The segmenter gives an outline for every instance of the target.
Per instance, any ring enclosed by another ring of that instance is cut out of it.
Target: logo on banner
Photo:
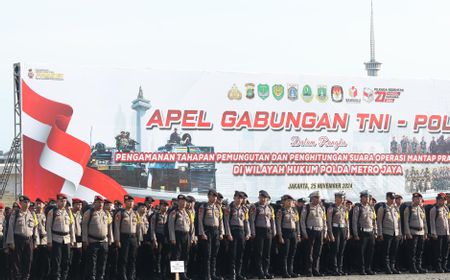
[[[34,73],[32,69],[28,69],[28,77],[31,79],[35,78],[34,77]]]
[[[288,98],[289,100],[294,101],[298,99],[298,84],[288,84],[287,86],[287,90]]]
[[[242,94],[237,87],[236,84],[233,84],[232,88],[228,91],[228,98],[231,100],[241,100],[242,96]]]
[[[328,100],[327,89],[328,88],[324,85],[319,85],[317,89],[317,98],[319,102],[324,103]]]
[[[343,89],[342,87],[338,85],[333,85],[331,89],[331,96],[333,101],[336,102],[342,102],[343,100]]]
[[[351,98],[346,98],[346,102],[351,103],[359,103],[361,102],[361,98],[357,98],[358,94],[358,91],[356,87],[355,86],[351,86],[353,87],[349,88],[348,93],[350,97]]]
[[[375,98],[375,102],[384,103],[393,103],[399,98],[401,94],[405,90],[402,88],[375,88],[374,91]]]
[[[313,100],[313,96],[312,89],[309,85],[305,85],[303,88],[302,93],[302,98],[304,101],[309,103],[310,102]]]
[[[253,83],[247,83],[245,84],[246,98],[251,99],[253,99],[255,95],[254,90],[255,88],[255,84]]]
[[[278,84],[272,86],[272,93],[275,99],[280,100],[281,100],[284,94],[284,87],[282,85]]]
[[[269,85],[265,84],[258,84],[257,91],[258,89],[258,96],[262,99],[264,100],[269,97]]]
[[[368,88],[364,88],[363,95],[363,99],[368,103],[370,103],[374,101],[374,93],[372,89]]]

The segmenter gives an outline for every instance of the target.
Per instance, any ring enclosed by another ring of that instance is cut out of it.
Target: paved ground
[[[289,278],[292,279],[301,279],[306,280],[304,279],[321,280],[348,280],[346,279],[353,280],[361,279],[370,280],[374,280],[378,279],[383,280],[450,280],[450,273],[440,274],[429,273],[427,274],[412,274],[390,275],[380,274],[372,276],[364,276],[356,275],[336,277],[332,276],[322,277],[316,277],[308,278],[304,277],[298,278]],[[278,279],[283,279],[281,278],[275,278]]]

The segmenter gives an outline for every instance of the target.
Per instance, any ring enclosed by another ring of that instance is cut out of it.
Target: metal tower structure
[[[371,11],[370,32],[370,61],[365,63],[364,62],[368,77],[369,76],[378,76],[378,71],[380,70],[381,66],[382,63],[376,61],[375,56],[375,44],[374,27],[373,6],[373,1],[371,1]]]
[[[133,100],[131,108],[136,111],[136,141],[138,142],[136,146],[136,151],[140,152],[141,150],[141,119],[144,116],[145,112],[151,108],[150,101],[144,98],[142,89],[143,88],[139,87],[139,91],[137,99]]]

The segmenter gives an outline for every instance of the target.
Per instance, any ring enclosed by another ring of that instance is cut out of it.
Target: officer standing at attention
[[[369,204],[370,200],[370,193],[366,190],[360,193],[360,203],[356,205],[353,209],[352,225],[353,229],[353,235],[358,244],[358,248],[360,253],[360,260],[359,265],[361,275],[374,275],[375,273],[371,267],[374,252],[375,240],[377,233],[376,214],[374,208]]]
[[[220,242],[223,238],[224,233],[223,218],[222,220],[223,214],[221,208],[216,202],[218,194],[215,190],[209,190],[208,195],[208,202],[200,206],[198,213],[198,220],[199,234],[202,250],[202,254],[204,272],[203,279],[208,280],[210,279],[215,280],[223,279],[216,275],[216,260],[219,249]]]
[[[323,242],[326,236],[327,230],[325,209],[320,203],[320,195],[318,190],[309,195],[310,203],[304,206],[301,215],[301,227],[304,238],[307,242],[306,253],[306,274],[308,277],[315,276],[323,276],[320,272],[320,258]]]
[[[412,196],[412,204],[404,209],[404,224],[405,236],[409,253],[410,273],[416,274],[417,273],[425,273],[428,271],[422,268],[422,257],[424,246],[424,242],[427,238],[428,233],[426,217],[425,211],[421,205],[422,201],[422,195],[416,192]]]
[[[71,249],[72,253],[71,258],[71,268],[69,274],[70,280],[81,280],[83,275],[82,254],[82,235],[81,230],[82,232],[81,225],[83,216],[81,212],[82,204],[82,200],[77,198],[72,198],[72,207],[71,211],[74,218],[74,225],[75,237],[76,241],[74,246]]]
[[[184,261],[186,272],[186,267],[189,260],[189,251],[191,243],[195,242],[194,236],[195,232],[194,225],[191,219],[189,214],[186,210],[186,197],[180,193],[177,198],[178,205],[176,209],[172,210],[169,216],[168,224],[169,234],[170,241],[173,247],[173,253],[172,258],[173,260]],[[185,273],[181,275],[181,280],[190,280]]]
[[[51,280],[67,280],[70,266],[70,247],[75,244],[75,240],[74,219],[70,211],[66,208],[67,200],[67,196],[63,194],[58,194],[57,197],[56,207],[48,212],[47,219],[47,223],[48,247],[51,251]]]
[[[328,234],[329,240],[331,244],[331,269],[334,276],[338,276],[345,275],[343,268],[343,260],[346,243],[349,238],[350,234],[349,229],[349,219],[348,221],[349,214],[348,210],[345,204],[345,192],[341,191],[335,193],[335,202],[332,206],[328,208],[327,213],[327,224]]]
[[[270,257],[272,240],[276,235],[275,215],[274,210],[269,204],[270,198],[269,194],[262,189],[259,193],[259,201],[250,207],[250,225],[252,238],[254,239],[254,247],[256,267],[259,279],[274,279],[273,275],[269,273],[270,263]]]
[[[140,236],[139,235],[139,226],[140,222],[138,213],[133,210],[134,202],[134,197],[125,194],[124,198],[125,208],[119,210],[116,214],[115,219],[114,238],[116,247],[119,249],[118,258],[118,276],[119,280],[136,280],[136,261],[137,249],[139,245]]]
[[[396,194],[392,192],[388,192],[386,195],[386,203],[381,205],[378,209],[377,214],[377,229],[379,234],[379,238],[383,243],[383,255],[385,271],[386,274],[401,274],[396,268],[396,262],[399,243],[402,236],[400,214],[398,208],[394,202]]]
[[[229,207],[226,208],[225,213],[225,221],[224,223],[226,234],[231,242],[229,247],[230,259],[229,257],[230,265],[230,275],[232,280],[247,280],[242,274],[242,266],[244,250],[246,241],[250,239],[250,229],[248,221],[248,209],[243,206],[244,198],[245,200],[243,192],[236,191],[234,195],[234,201],[230,203]]]
[[[278,242],[281,244],[281,252],[280,252],[282,259],[282,274],[283,278],[295,278],[299,276],[298,274],[294,273],[294,269],[293,264],[297,246],[297,242],[299,242],[301,235],[299,214],[293,204],[294,200],[290,195],[285,195],[281,198],[282,204],[282,208],[277,211],[276,218]]]
[[[39,238],[37,230],[38,221],[34,214],[29,210],[30,200],[27,196],[23,195],[19,197],[20,209],[13,211],[10,217],[8,231],[6,239],[6,244],[12,252],[12,264],[14,279],[21,280],[28,280],[30,277],[30,273],[34,246],[34,242],[39,241]]]
[[[168,203],[164,200],[160,200],[160,209],[151,216],[150,227],[150,233],[151,237],[152,245],[155,251],[154,265],[156,276],[160,279],[165,279],[169,277],[168,262],[169,264],[170,247],[168,233]]]
[[[93,208],[86,211],[83,216],[82,229],[82,238],[83,246],[86,251],[86,273],[85,278],[91,280],[103,280],[104,278],[108,253],[108,247],[113,242],[112,219],[110,215],[103,209],[104,203],[104,199],[100,196],[95,196]]]
[[[44,201],[38,197],[36,200],[36,215],[38,223],[37,229],[39,237],[39,241],[37,244],[36,255],[33,257],[35,261],[35,266],[34,273],[37,273],[32,277],[35,279],[48,279],[49,269],[50,271],[50,265],[49,254],[47,246],[46,216],[44,211],[45,205]]]
[[[447,260],[449,248],[449,215],[449,211],[446,205],[446,194],[442,193],[439,193],[436,198],[436,204],[430,211],[430,227],[432,242],[432,248],[434,260],[435,270],[437,273],[441,273],[448,272],[447,267]]]

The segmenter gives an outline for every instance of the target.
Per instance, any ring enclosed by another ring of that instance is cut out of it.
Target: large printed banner
[[[260,189],[267,190],[274,200],[287,193],[299,199],[318,189],[324,198],[331,199],[336,191],[345,189],[350,199],[357,199],[361,190],[369,189],[377,199],[383,199],[385,192],[393,191],[404,195],[407,200],[414,191],[422,192],[426,198],[432,198],[439,192],[450,192],[450,81],[444,81],[259,74],[221,73],[66,67],[22,64],[22,118],[24,173],[24,193],[32,197],[48,198],[62,192],[91,201],[96,193],[112,199],[120,199],[126,192],[141,197],[170,198],[181,192],[201,198],[213,187],[230,199],[235,190],[242,190],[254,199]]]

